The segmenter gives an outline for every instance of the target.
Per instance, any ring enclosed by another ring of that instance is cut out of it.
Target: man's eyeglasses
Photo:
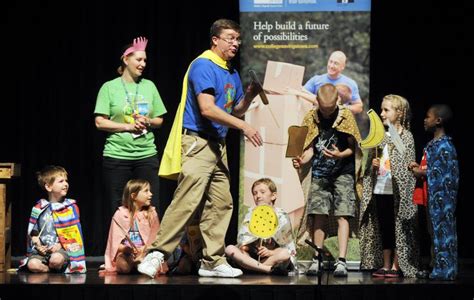
[[[220,39],[226,42],[231,45],[235,42],[237,42],[238,45],[241,45],[242,44],[242,40],[239,38],[234,38],[236,37],[231,38],[227,38],[217,37]]]

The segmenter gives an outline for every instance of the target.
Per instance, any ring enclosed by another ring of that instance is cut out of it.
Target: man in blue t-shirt
[[[357,114],[363,111],[363,104],[359,92],[358,84],[352,79],[342,74],[342,72],[345,68],[347,59],[345,54],[341,51],[333,51],[328,59],[327,68],[327,73],[320,75],[316,75],[308,80],[301,91],[297,91],[292,89],[288,89],[288,92],[304,98],[314,103],[316,99],[316,95],[319,88],[324,84],[328,83],[332,84],[338,88],[339,96],[340,94],[342,104],[351,110],[353,114]],[[350,95],[350,99],[344,99],[347,93]],[[338,87],[344,87],[344,92]]]
[[[229,127],[239,129],[254,146],[262,146],[262,139],[258,131],[240,118],[245,113],[253,99],[259,91],[257,85],[251,84],[244,95],[238,72],[228,64],[237,53],[240,45],[240,26],[231,20],[221,19],[213,23],[210,31],[211,47],[192,62],[184,80],[185,103],[183,115],[181,149],[181,169],[178,179],[178,184],[174,197],[163,218],[156,239],[148,248],[149,252],[138,267],[138,271],[153,278],[163,260],[168,258],[179,243],[189,222],[196,213],[201,213],[199,226],[202,238],[202,256],[201,265],[198,272],[200,276],[213,277],[236,277],[242,275],[242,271],[229,265],[224,256],[226,232],[232,215],[233,203],[230,188],[225,139]],[[177,114],[178,121],[181,115]]]

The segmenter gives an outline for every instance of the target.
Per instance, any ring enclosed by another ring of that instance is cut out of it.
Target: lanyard
[[[140,83],[136,83],[136,88],[135,95],[133,101],[133,103],[130,99],[128,91],[126,88],[126,86],[123,80],[123,78],[121,78],[121,82],[124,89],[125,90],[126,100],[129,105],[132,109],[135,109],[136,103],[136,98],[138,94],[139,84]]]

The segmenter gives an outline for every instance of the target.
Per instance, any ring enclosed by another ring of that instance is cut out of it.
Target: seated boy
[[[32,209],[28,227],[28,242],[27,257],[21,261],[20,268],[26,269],[35,273],[55,272],[76,273],[86,273],[86,268],[82,232],[79,216],[79,211],[75,200],[65,198],[69,187],[66,170],[58,166],[48,166],[37,173],[38,183],[48,193],[48,200],[44,199],[40,199]]]
[[[275,184],[271,179],[263,178],[254,182],[252,186],[252,192],[254,201],[256,206],[263,205],[268,205],[274,208],[278,219],[278,227],[273,237],[262,241],[250,232],[249,226],[252,210],[247,213],[239,230],[238,237],[238,245],[228,245],[225,250],[226,256],[232,261],[244,269],[264,273],[282,275],[288,275],[288,269],[296,267],[296,250],[292,232],[291,222],[287,214],[282,209],[273,207],[274,203],[277,198],[277,189]]]

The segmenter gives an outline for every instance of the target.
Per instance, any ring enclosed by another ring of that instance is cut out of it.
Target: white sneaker
[[[211,269],[201,263],[201,266],[198,272],[199,275],[205,277],[226,277],[231,278],[241,276],[243,273],[240,269],[234,268],[227,264],[228,263],[221,264]]]
[[[320,264],[317,258],[313,258],[311,264],[308,269],[307,269],[305,274],[308,276],[317,276],[319,272],[319,264]]]
[[[157,251],[154,251],[146,255],[142,262],[137,266],[138,271],[143,274],[147,275],[153,279],[164,261],[164,256],[161,252]]]
[[[341,261],[337,261],[334,265],[335,266],[334,275],[336,277],[347,277],[347,270],[346,263]]]

